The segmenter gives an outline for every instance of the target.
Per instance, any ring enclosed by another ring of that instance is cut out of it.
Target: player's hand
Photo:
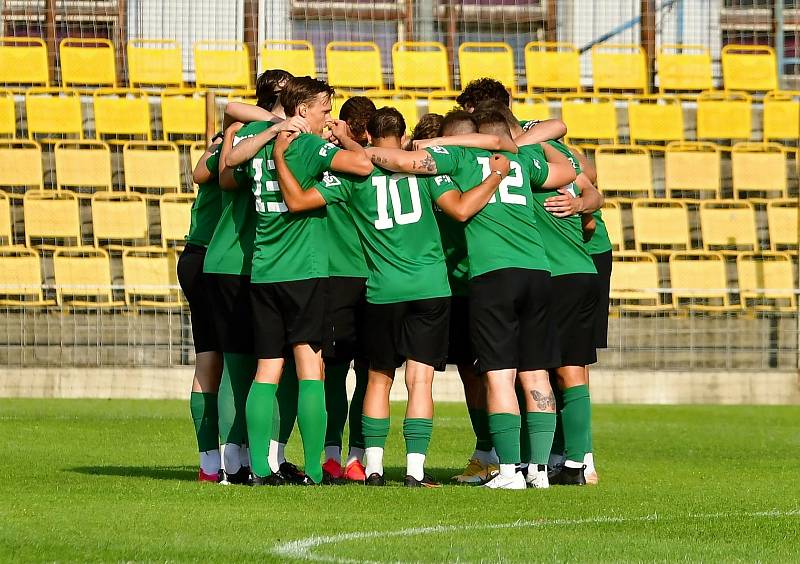
[[[352,139],[352,134],[347,123],[343,120],[331,120],[328,124],[330,130],[333,135],[336,139],[340,141],[345,138],[349,138]]]
[[[432,139],[424,139],[416,140],[412,141],[412,150],[416,151],[425,149],[430,147],[434,145],[438,145],[438,138],[434,138]]]
[[[280,128],[279,131],[289,131],[301,133],[311,133],[310,127],[306,119],[301,116],[295,116],[286,120],[285,120],[279,124]]]
[[[238,132],[244,125],[244,123],[239,121],[234,121],[236,122],[231,123],[225,131],[225,134],[232,135]]]
[[[503,155],[497,154],[493,154],[490,160],[490,168],[493,174],[496,170],[502,173],[501,179],[507,177],[510,169],[510,162],[508,158]]]
[[[572,216],[583,212],[583,199],[574,196],[565,188],[558,189],[559,195],[548,198],[544,201],[544,209],[556,217],[563,218]]]
[[[281,131],[277,136],[274,145],[273,152],[273,156],[277,155],[282,156],[293,140],[299,136],[299,132],[295,131],[290,131]]]

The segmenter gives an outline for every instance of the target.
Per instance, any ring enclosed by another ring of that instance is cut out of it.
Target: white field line
[[[528,521],[521,520],[510,523],[496,524],[461,525],[444,525],[410,528],[393,531],[362,531],[326,536],[313,536],[280,544],[272,548],[272,553],[280,557],[319,562],[331,562],[339,564],[382,564],[382,561],[373,561],[360,558],[342,558],[315,553],[313,550],[318,547],[348,541],[382,538],[405,537],[432,534],[481,530],[493,530],[523,528],[540,528],[552,526],[571,526],[591,524],[659,521],[667,521],[685,519],[718,519],[740,517],[767,518],[800,516],[800,508],[786,511],[773,510],[745,513],[725,513],[691,514],[665,517],[655,514],[638,517],[599,517],[580,519],[561,519]]]

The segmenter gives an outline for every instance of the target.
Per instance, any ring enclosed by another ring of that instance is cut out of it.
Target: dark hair
[[[438,135],[444,118],[442,115],[434,113],[428,113],[421,117],[412,132],[412,141],[435,138]]]
[[[375,112],[370,119],[367,125],[367,130],[372,138],[387,138],[391,137],[402,138],[406,131],[406,124],[402,115],[396,108],[390,107],[382,107]]]
[[[481,123],[481,115],[493,112],[502,114],[510,130],[512,131],[519,127],[519,123],[509,107],[497,101],[488,101],[488,100],[478,104],[475,108],[473,114],[478,122]]]
[[[464,110],[456,109],[447,113],[444,117],[439,130],[439,135],[448,135],[454,129],[467,123],[471,132],[476,132],[478,129],[478,123],[475,118],[474,115]]]
[[[262,108],[268,110],[272,110],[278,100],[282,88],[287,81],[293,77],[288,71],[277,69],[271,69],[263,72],[256,80],[256,89],[257,105]]]
[[[355,96],[345,101],[341,107],[339,113],[339,119],[344,120],[349,127],[354,139],[359,142],[366,141],[366,132],[367,124],[376,110],[374,102],[368,98],[363,96]]]
[[[464,109],[474,108],[481,102],[490,100],[504,103],[507,107],[510,103],[510,94],[504,85],[498,81],[490,78],[480,78],[470,82],[456,100]]]
[[[496,134],[507,134],[510,138],[511,134],[509,124],[503,112],[495,109],[484,109],[478,113],[477,111],[473,114],[479,126],[479,131],[485,128]]]
[[[281,103],[284,108],[287,118],[295,116],[298,107],[304,103],[308,104],[314,100],[319,94],[323,93],[329,98],[333,96],[335,92],[333,88],[323,81],[306,76],[289,78],[280,94],[280,99]]]

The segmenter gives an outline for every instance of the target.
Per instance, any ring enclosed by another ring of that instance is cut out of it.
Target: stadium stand
[[[173,141],[180,145],[190,145],[205,136],[206,123],[205,114],[205,107],[206,101],[204,95],[192,90],[184,89],[182,90],[166,90],[162,92],[160,97],[161,105],[161,121],[164,140]]]
[[[774,143],[739,142],[732,147],[731,157],[732,173],[732,190],[735,198],[746,197],[752,193],[782,197],[788,197],[787,175],[786,170],[787,161],[784,149],[781,145]]]
[[[727,280],[725,259],[722,254],[713,252],[692,251],[690,252],[677,252],[670,255],[669,260],[669,269],[672,291],[673,306],[677,309],[708,311],[731,311],[735,309],[730,300],[729,285]]]
[[[99,38],[64,38],[59,45],[59,51],[61,75],[61,82],[64,87],[96,87],[101,86],[118,87],[115,60],[115,49],[110,40]]]
[[[142,142],[130,141],[123,146],[123,157],[125,176],[125,189],[129,192],[141,191],[148,198],[157,198],[164,192],[181,192],[180,155],[177,145],[171,142]]]
[[[25,193],[23,200],[23,210],[26,246],[50,250],[57,247],[49,241],[71,245],[80,245],[82,240],[81,227],[78,199],[74,193],[67,191],[43,190],[30,190]]]
[[[763,101],[763,137],[765,141],[792,141],[796,143],[800,136],[800,102],[797,98],[797,93],[772,91],[765,94]]]
[[[593,47],[591,52],[593,73],[593,85],[595,93],[613,93],[632,92],[642,94],[649,94],[649,74],[647,70],[645,53],[641,45],[611,44],[598,44]]]
[[[622,210],[619,201],[606,198],[602,212],[603,217],[612,246],[615,251],[620,250],[625,250],[625,235],[622,217]]]
[[[651,166],[650,151],[643,147],[627,145],[613,145],[609,146],[598,147],[595,153],[595,164],[597,169],[598,179],[597,185],[601,192],[610,196],[618,195],[654,197]]]
[[[76,193],[79,198],[91,198],[96,191],[113,191],[112,180],[111,151],[106,142],[89,140],[77,140],[73,141],[61,141],[57,142],[54,149],[56,180],[57,190],[70,190]]]
[[[80,93],[74,89],[40,88],[30,88],[25,93],[26,122],[29,139],[35,139],[42,143],[54,143],[62,138],[69,137],[83,139],[84,135]]]
[[[195,197],[191,194],[164,194],[159,200],[159,210],[161,238],[161,245],[165,248],[172,246],[179,248],[183,246],[185,237],[189,230],[191,208],[194,202]]]
[[[7,194],[1,191],[0,192],[0,245],[5,246],[13,245],[14,239],[12,225],[10,200]]]
[[[422,42],[404,41],[397,42],[393,45],[391,54],[395,89],[412,91],[421,90],[452,90],[447,53],[443,44],[436,42]],[[423,68],[426,72],[418,72]]]
[[[0,37],[0,85],[17,91],[32,86],[41,86],[46,87],[50,86],[47,48],[45,42],[41,39],[33,37]]]
[[[91,198],[92,227],[95,247],[103,247],[111,251],[121,251],[131,246],[145,246],[148,242],[148,218],[146,201],[142,195],[133,193],[115,192],[97,192]]]
[[[721,61],[724,86],[724,90],[736,90],[752,92],[764,92],[778,90],[777,67],[777,62],[774,50],[770,46],[754,45],[738,45],[730,44],[723,47],[721,53]]]
[[[376,43],[367,42],[331,41],[326,45],[325,52],[328,77],[328,83],[335,88],[357,88],[383,90],[384,86],[380,49]]]
[[[617,143],[618,139],[616,109],[613,99],[605,96],[599,97],[591,95],[573,94],[562,97],[561,102],[562,119],[567,126],[568,131],[565,137],[566,143],[577,144],[583,147],[596,147],[600,142]]]
[[[285,70],[295,76],[307,76],[316,77],[315,58],[315,51],[311,42],[304,40],[266,40],[261,43],[260,50],[260,63],[262,71],[277,68]]]
[[[699,198],[708,197],[708,193],[714,198],[721,198],[721,153],[718,147],[712,143],[702,142],[672,142],[667,145],[664,155],[665,173],[665,191],[668,198],[690,194]]]
[[[632,211],[635,245],[636,251],[647,251],[654,254],[670,254],[674,251],[679,250],[683,251],[692,249],[691,235],[689,225],[689,214],[687,204],[679,200],[663,199],[635,199],[632,204]]]
[[[180,45],[177,41],[164,39],[150,39],[132,38],[128,41],[127,50],[128,79],[131,87],[135,88],[144,87],[183,87],[182,56],[182,50]]]
[[[12,199],[20,199],[30,189],[43,189],[42,148],[36,141],[12,139],[14,140],[0,139],[0,189],[5,190]]]
[[[392,94],[391,92],[383,91],[373,91],[366,94],[373,102],[377,108],[388,106],[395,107],[403,116],[409,131],[415,126],[418,120],[418,109],[416,100],[411,93],[405,92]]]
[[[150,104],[146,93],[140,89],[133,89],[99,88],[93,94],[93,103],[95,127],[95,139],[104,141],[113,145],[123,145],[132,138],[150,140],[152,136],[150,121]]]
[[[659,278],[658,262],[656,257],[650,253],[635,251],[617,251],[613,256],[610,297],[612,310],[640,312],[657,312],[671,309],[671,304],[662,304],[658,289],[662,287]]]
[[[468,83],[482,77],[492,78],[500,82],[513,93],[517,92],[516,77],[514,65],[514,55],[512,49],[507,43],[499,42],[471,42],[467,41],[460,44],[458,51],[458,62],[461,88],[465,87]]]
[[[642,96],[629,99],[627,106],[630,143],[636,145],[641,143],[657,149],[663,149],[663,143],[684,140],[684,124],[682,107],[679,98],[668,96]],[[656,145],[651,144],[656,141]]]
[[[16,246],[5,246],[0,248],[0,305],[14,308],[18,307],[23,308],[40,307],[53,305],[53,301],[44,299],[42,284],[41,263],[39,253],[32,249]]]
[[[796,312],[797,302],[795,294],[794,265],[791,256],[785,253],[769,252],[759,253],[740,253],[736,258],[738,282],[742,310]]]
[[[218,41],[206,40],[194,42],[193,48],[196,77],[195,81],[198,89],[207,88],[219,88],[228,89],[237,88],[248,89],[252,87],[252,81],[249,69],[249,50],[246,44],[236,41]]]
[[[125,301],[128,306],[150,309],[179,308],[183,305],[182,295],[177,288],[176,259],[173,251],[155,247],[142,247],[144,248],[127,249],[123,252],[122,261]]]
[[[524,51],[527,87],[529,92],[581,92],[580,55],[574,44],[560,42],[531,42],[526,45]]]
[[[512,111],[517,118],[521,120],[545,120],[551,117],[549,106],[546,99],[541,95],[520,95],[512,97]]]
[[[90,308],[116,308],[125,305],[122,301],[114,300],[112,288],[111,263],[108,252],[101,248],[89,247],[74,247],[72,248],[57,248],[53,254],[53,267],[56,290],[56,299],[58,304],[66,307],[79,309]]]
[[[713,89],[711,54],[707,48],[701,45],[675,45],[665,44],[659,48],[656,60],[658,83],[659,91],[663,93],[688,93],[695,95],[701,92]]]
[[[705,92],[699,95],[697,102],[697,132],[696,136],[698,140],[746,140],[751,138],[752,132],[752,101],[750,96],[742,92]]]
[[[717,251],[722,254],[735,254],[740,251],[756,251],[759,247],[756,224],[756,214],[753,205],[749,202],[737,200],[708,200],[700,202],[699,210],[703,247],[707,251]]]
[[[773,251],[786,251],[796,255],[798,251],[798,242],[800,238],[798,231],[798,223],[800,220],[798,217],[798,203],[797,199],[779,199],[777,200],[770,200],[767,204],[766,210],[768,222],[768,229],[770,241],[770,249]]]
[[[448,92],[432,92],[428,94],[427,101],[427,112],[444,115],[451,110],[458,107],[458,104],[455,99],[456,95],[455,93]]]
[[[16,113],[15,102],[13,94],[10,90],[0,89],[0,136],[7,136],[12,138],[16,136]]]

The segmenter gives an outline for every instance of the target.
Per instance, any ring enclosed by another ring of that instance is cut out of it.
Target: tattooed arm
[[[434,160],[427,151],[422,150],[416,151],[405,151],[401,149],[397,149],[377,147],[368,147],[366,151],[373,164],[394,172],[402,172],[427,175],[433,175],[438,173],[436,164]]]

